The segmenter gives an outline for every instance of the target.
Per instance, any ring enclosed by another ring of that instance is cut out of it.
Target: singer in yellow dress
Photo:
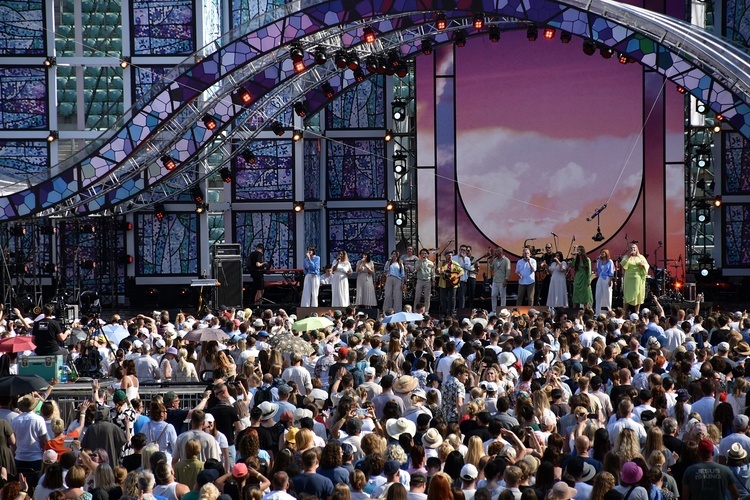
[[[627,310],[627,305],[633,305],[638,313],[641,305],[645,302],[646,288],[646,279],[649,268],[649,264],[646,258],[640,254],[637,244],[631,244],[629,254],[623,257],[620,264],[624,272],[623,283],[623,289],[624,305]]]

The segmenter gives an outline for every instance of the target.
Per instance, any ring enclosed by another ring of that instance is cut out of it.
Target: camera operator
[[[54,315],[55,309],[55,305],[49,303],[44,305],[43,309],[44,317],[35,322],[32,332],[33,341],[36,346],[35,353],[38,355],[54,355],[58,354],[67,355],[67,350],[61,346],[70,333],[69,329],[63,331],[63,325]]]

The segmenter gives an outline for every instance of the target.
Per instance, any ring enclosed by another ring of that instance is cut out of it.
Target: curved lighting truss
[[[331,80],[341,92],[356,83],[350,70],[337,70],[332,61],[316,66],[310,50],[320,47],[333,51],[342,48],[359,53],[361,61],[369,54],[385,54],[396,49],[405,59],[419,52],[418,42],[431,37],[436,45],[449,42],[449,31],[464,29],[471,33],[475,11],[482,11],[488,24],[499,23],[506,28],[531,23],[541,26],[550,26],[622,52],[659,72],[706,103],[744,136],[750,139],[750,67],[745,54],[721,39],[696,27],[664,15],[609,0],[515,0],[498,7],[490,0],[482,0],[465,10],[447,9],[448,28],[439,31],[433,26],[435,15],[446,7],[442,2],[428,3],[406,0],[400,12],[388,12],[389,7],[362,2],[344,10],[337,0],[310,0],[285,5],[231,31],[202,51],[206,56],[197,63],[179,65],[95,142],[69,160],[20,184],[7,186],[0,201],[0,221],[35,215],[82,215],[100,212],[121,212],[165,199],[186,189],[228,163],[234,155],[230,141],[237,139],[248,145],[265,125],[303,97],[314,111],[329,101],[316,88],[321,81]],[[248,108],[232,104],[230,93],[242,84],[256,98]],[[288,53],[292,42],[307,50],[303,59],[307,69],[296,74]],[[167,153],[179,162],[178,168],[170,172],[157,160]],[[361,39],[365,26],[372,27],[378,34],[375,43],[368,44]],[[208,112],[214,116],[220,126],[209,132],[201,118]],[[210,167],[207,157],[221,156],[219,166]],[[125,202],[135,199],[130,209]]]

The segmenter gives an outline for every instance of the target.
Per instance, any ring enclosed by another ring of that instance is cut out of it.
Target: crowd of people
[[[120,499],[207,500],[365,499],[408,500],[589,499],[670,500],[674,499],[750,497],[748,378],[744,361],[750,356],[750,317],[742,312],[701,311],[700,299],[689,309],[656,307],[631,313],[619,308],[597,315],[590,309],[476,311],[472,316],[395,323],[367,317],[352,307],[330,310],[331,328],[298,333],[291,328],[297,318],[282,311],[223,310],[203,318],[157,312],[124,320],[115,314],[110,323],[124,325],[130,334],[115,346],[104,334],[93,337],[102,374],[110,375],[115,383],[93,382],[91,395],[70,416],[62,414],[54,390],[0,399],[0,461],[3,485],[0,500],[32,497],[36,500],[116,500]],[[30,335],[44,347],[49,337],[62,341],[70,334],[49,311],[38,321],[5,322],[6,335]],[[219,341],[185,341],[185,334],[199,327],[216,328]],[[175,387],[144,400],[148,382],[171,382]],[[68,342],[73,357],[86,346]]]

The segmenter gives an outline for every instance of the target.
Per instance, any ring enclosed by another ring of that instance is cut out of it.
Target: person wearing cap
[[[201,400],[192,410],[180,409],[180,399],[178,395],[175,391],[168,391],[164,396],[163,400],[167,411],[166,421],[174,426],[175,430],[179,434],[183,432],[185,425],[185,421],[191,419],[194,410],[204,410],[210,398],[210,391],[205,391]]]
[[[443,314],[450,316],[456,316],[456,293],[460,283],[460,278],[464,273],[463,269],[459,263],[453,260],[454,251],[449,249],[444,252],[444,259],[438,268],[437,272],[439,277],[438,286],[440,294],[440,309]]]
[[[367,400],[372,401],[374,397],[382,393],[382,387],[374,381],[376,373],[375,367],[368,366],[363,370],[363,374],[365,382],[359,386],[367,391]]]
[[[690,500],[694,497],[701,499],[722,499],[726,498],[739,499],[739,492],[736,484],[737,480],[733,475],[731,470],[726,466],[713,462],[714,445],[710,439],[706,438],[700,441],[698,445],[698,456],[699,462],[688,467],[685,471],[682,484],[682,500]]]
[[[412,472],[410,478],[409,487],[409,491],[407,494],[407,500],[426,500],[427,496],[425,492],[427,488],[427,476],[422,472]]]
[[[392,484],[400,482],[401,470],[401,464],[395,460],[389,460],[385,462],[383,469],[383,475],[387,481],[375,487],[371,493],[371,498],[379,498],[388,488]]]
[[[478,476],[478,469],[472,464],[467,462],[461,469],[459,475],[461,482],[461,489],[463,492],[466,500],[473,500],[476,489],[476,483]]]
[[[733,445],[738,444],[746,450],[750,450],[750,438],[747,434],[750,426],[750,419],[745,414],[739,414],[734,417],[733,424],[733,432],[722,439],[719,444],[718,449],[718,462],[721,464],[726,464],[729,451],[730,451]]]
[[[302,366],[302,356],[296,352],[292,352],[289,357],[291,366],[285,369],[282,374],[282,379],[295,382],[301,395],[304,397],[312,390],[312,380],[309,371]]]
[[[411,404],[402,415],[402,417],[411,421],[416,425],[419,415],[426,414],[432,418],[433,416],[431,410],[424,405],[427,398],[425,391],[420,388],[415,388],[410,395]]]

